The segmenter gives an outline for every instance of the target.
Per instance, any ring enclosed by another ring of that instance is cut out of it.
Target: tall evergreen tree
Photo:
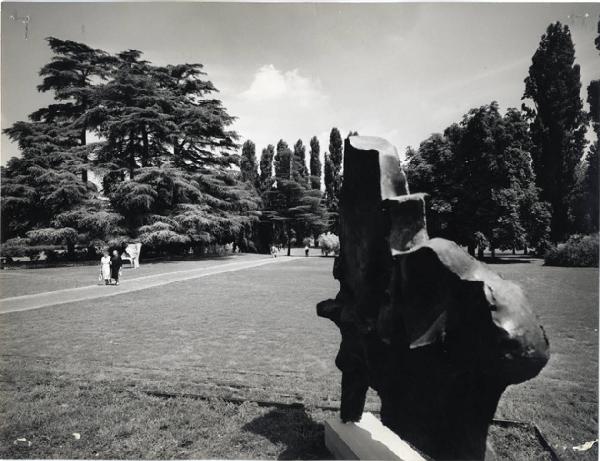
[[[303,210],[300,204],[303,193],[303,188],[296,182],[292,180],[291,173],[292,160],[293,154],[285,141],[281,140],[277,143],[277,150],[274,158],[275,164],[275,185],[263,195],[266,209],[262,212],[264,216],[282,228],[286,241],[288,249],[288,257],[291,253],[291,246],[295,221]]]
[[[329,154],[326,160],[325,164],[326,182],[326,200],[331,219],[330,228],[333,232],[338,232],[339,208],[339,200],[341,195],[342,179],[343,147],[343,141],[340,133],[338,129],[334,127],[330,132],[329,145]],[[329,180],[329,189],[327,185],[328,178]]]
[[[342,179],[342,173],[341,173],[343,161],[343,141],[340,133],[337,128],[332,128],[330,133],[329,150],[329,157],[331,161],[334,175],[333,191],[334,199],[337,208],[339,201]]]
[[[171,93],[162,89],[153,77],[155,69],[149,62],[141,59],[142,52],[135,50],[119,53],[119,63],[110,81],[96,88],[96,106],[89,112],[88,119],[96,125],[97,130],[107,141],[100,157],[101,162],[111,162],[129,171],[129,176],[133,178],[138,168],[159,165],[167,160],[170,154],[169,143],[171,132],[177,127],[170,118],[176,103]]]
[[[338,129],[334,127],[330,132],[329,145],[329,154],[335,169],[336,175],[341,170],[343,158],[343,141],[340,133]]]
[[[306,164],[306,150],[304,145],[301,139],[299,139],[294,146],[294,149],[292,161],[292,179],[305,187],[309,186],[308,178],[309,174]]]
[[[116,63],[116,58],[101,50],[89,48],[86,44],[50,37],[46,39],[54,55],[50,63],[43,66],[38,74],[44,78],[37,88],[40,92],[52,91],[57,102],[45,108],[41,108],[30,115],[31,120],[44,122],[65,121],[75,122],[74,127],[78,129],[80,145],[86,145],[86,132],[89,127],[86,121],[85,113],[92,106],[94,81],[98,79],[106,79]]]
[[[87,116],[88,120],[95,125],[98,132],[108,141],[101,157],[103,161],[112,161],[121,168],[127,168],[131,177],[138,167],[159,166],[167,161],[189,171],[198,171],[207,168],[226,169],[239,162],[239,156],[235,153],[237,134],[226,129],[235,119],[227,114],[220,101],[208,96],[216,90],[210,81],[203,80],[202,64],[171,65],[158,67],[140,58],[143,54],[137,50],[128,50],[118,54],[118,64],[108,83],[98,86],[95,93],[96,106]]]
[[[586,158],[586,162],[587,166],[584,180],[585,190],[584,201],[589,214],[590,230],[594,232],[598,232],[599,226],[600,191],[599,186],[599,177],[600,131],[600,79],[592,80],[588,88],[588,95],[587,99],[590,109],[590,119],[596,138],[589,151]],[[597,29],[598,34],[595,40],[596,49],[600,52],[600,21],[599,19]]]
[[[599,186],[599,161],[600,163],[599,153],[600,149],[598,141],[595,141],[593,145],[590,148],[586,158],[586,167],[584,181],[585,192],[583,197],[586,211],[587,211],[589,218],[589,231],[594,232],[598,232],[599,224],[599,209],[600,205],[599,200],[600,191]]]
[[[255,145],[251,140],[248,140],[243,143],[240,164],[241,180],[249,183],[258,186],[258,169],[256,160]]]
[[[310,141],[310,181],[312,189],[319,190],[321,189],[321,175],[322,171],[320,157],[320,145],[317,137],[313,136]]]
[[[263,215],[274,223],[281,229],[288,247],[287,254],[291,255],[291,247],[293,238],[305,235],[316,230],[321,230],[324,224],[325,210],[322,205],[320,191],[309,189],[307,171],[305,161],[305,149],[300,140],[295,146],[296,153],[292,151],[284,141],[280,140],[277,145],[277,152],[275,156],[275,184],[271,189],[263,194],[263,200],[265,204]]]
[[[274,156],[275,176],[276,180],[291,180],[292,153],[288,145],[285,141],[281,140],[277,144],[275,158]]]
[[[106,79],[117,60],[103,51],[93,49],[83,44],[51,37],[46,39],[54,55],[51,62],[42,67],[39,74],[43,79],[37,89],[41,92],[52,92],[56,102],[37,110],[29,115],[30,122],[19,121],[4,131],[12,141],[16,141],[21,151],[21,158],[12,158],[2,172],[2,240],[19,236],[24,237],[26,233],[34,229],[49,228],[53,218],[63,211],[79,205],[90,199],[91,191],[82,179],[89,151],[75,148],[79,145],[85,145],[88,126],[83,117],[92,104],[95,81]],[[40,233],[35,241],[40,242]]]
[[[56,215],[81,204],[90,197],[90,191],[87,184],[82,180],[81,167],[84,161],[83,156],[75,152],[54,150],[46,155],[32,154],[25,151],[22,158],[14,158],[9,161],[6,167],[2,168],[1,188],[2,236],[3,240],[14,237],[24,237],[27,232],[39,228],[48,228]]]
[[[261,154],[260,163],[260,187],[261,191],[269,190],[272,184],[274,152],[274,146],[270,144],[265,148],[264,148]]]
[[[187,63],[154,68],[152,76],[162,90],[168,92],[170,100],[174,102],[168,119],[175,124],[170,134],[170,142],[176,164],[190,171],[201,170],[208,166],[219,169],[237,163],[238,159],[236,152],[238,135],[229,129],[235,118],[229,115],[220,100],[214,98],[212,94],[218,91],[210,81],[202,78],[207,74],[203,71],[203,65],[198,63],[192,64]]]
[[[328,152],[325,152],[324,157],[324,175],[325,195],[329,209],[330,204],[333,200],[335,196],[335,168]]]
[[[531,127],[532,138],[536,146],[533,152],[533,162],[538,185],[541,189],[542,197],[552,205],[551,237],[553,241],[563,240],[572,229],[569,217],[569,198],[575,183],[575,170],[582,156],[585,145],[585,116],[580,95],[581,84],[579,67],[575,62],[575,51],[568,26],[558,22],[548,26],[546,33],[542,36],[539,47],[533,56],[528,76],[525,80],[525,91],[522,99],[530,99],[534,105],[534,109],[528,109],[524,106],[532,120]]]
[[[111,240],[139,239],[151,249],[201,250],[208,245],[242,241],[248,230],[256,220],[259,201],[255,189],[250,185],[239,181],[231,166],[239,163],[239,156],[234,153],[236,134],[225,129],[233,119],[222,107],[220,101],[206,97],[215,90],[211,83],[199,77],[204,75],[199,64],[172,65],[157,67],[141,59],[141,51],[127,50],[114,57],[81,44],[51,39],[50,44],[55,54],[53,61],[42,69],[43,90],[53,89],[58,103],[31,115],[32,122],[18,122],[4,131],[21,147],[23,157],[10,160],[2,172],[2,238],[29,245],[65,243],[72,251],[76,242],[89,246],[95,239],[106,245]],[[104,198],[87,178],[88,167],[104,175]],[[105,139],[98,143],[85,145],[84,129],[93,129]],[[122,174],[129,169],[129,180]]]

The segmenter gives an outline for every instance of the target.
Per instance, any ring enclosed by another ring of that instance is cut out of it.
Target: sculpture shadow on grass
[[[284,450],[279,454],[277,459],[283,460],[298,459],[333,459],[324,444],[324,429],[323,425],[313,420],[304,409],[284,409],[276,408],[263,415],[256,418],[242,427],[243,430],[265,437],[274,444],[281,444],[285,446]]]

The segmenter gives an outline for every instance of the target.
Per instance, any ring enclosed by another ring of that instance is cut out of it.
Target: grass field
[[[76,288],[104,283],[98,281],[99,269],[99,263],[97,264],[74,265],[70,267],[65,267],[30,269],[12,269],[0,271],[0,297],[5,298],[45,292],[54,290]],[[196,260],[171,261],[144,263],[137,269],[132,269],[129,263],[124,264],[122,277],[124,281],[134,278],[192,269],[197,269],[210,266],[216,263],[222,264],[232,262],[240,259],[240,254],[209,258],[204,258]],[[264,255],[250,254],[243,254],[243,260],[264,258]]]
[[[326,458],[320,422],[335,413],[317,408],[339,405],[339,374],[333,363],[339,342],[339,332],[331,322],[315,317],[315,303],[336,294],[338,286],[331,276],[332,258],[301,258],[283,265],[267,266],[166,285],[125,295],[0,315],[0,457],[75,458]],[[503,276],[519,281],[527,290],[551,341],[552,359],[537,379],[509,389],[501,400],[496,417],[534,422],[564,459],[597,459],[597,446],[586,452],[575,452],[571,447],[597,438],[598,340],[598,270],[543,267],[538,261],[492,265]],[[222,398],[304,404],[306,409],[286,409],[253,403],[231,404]],[[30,285],[36,271],[22,276],[12,275],[11,285],[27,280]],[[377,398],[370,394],[368,407],[377,409]],[[43,269],[61,276],[61,269]],[[28,292],[24,286],[14,292]],[[13,442],[24,437],[29,442]]]

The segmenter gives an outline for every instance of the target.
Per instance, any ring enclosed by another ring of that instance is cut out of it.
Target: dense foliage
[[[328,150],[321,161],[319,140],[312,136],[307,147],[300,139],[291,147],[282,140],[263,149],[258,160],[255,143],[246,139],[238,155],[237,134],[229,128],[234,119],[214,96],[217,88],[206,78],[201,64],[152,65],[136,49],[113,54],[71,41],[49,38],[53,59],[41,69],[39,91],[52,92],[55,101],[5,130],[22,152],[1,169],[1,235],[4,255],[32,255],[64,248],[71,257],[79,248],[92,253],[103,247],[136,239],[155,252],[203,252],[212,246],[230,243],[244,251],[267,251],[274,243],[290,245],[321,234],[323,242],[328,238],[324,231],[338,232],[339,199],[343,180],[343,139],[337,127],[330,130]],[[523,96],[528,105],[501,114],[497,102],[469,110],[460,121],[423,141],[417,149],[407,148],[406,166],[411,191],[428,193],[428,227],[431,235],[447,237],[483,256],[483,249],[533,249],[539,254],[574,233],[587,234],[598,231],[598,136],[600,132],[600,80],[593,80],[586,90],[590,113],[585,113],[580,95],[581,81],[569,28],[558,23],[549,26],[532,58]],[[597,137],[586,152],[585,132],[589,122]],[[89,144],[90,133],[100,141]],[[595,45],[600,50],[600,34]]]
[[[564,238],[574,230],[574,205],[572,193],[576,185],[576,171],[584,153],[586,125],[586,116],[580,96],[581,85],[579,65],[575,64],[575,51],[568,26],[557,22],[548,26],[546,33],[542,36],[539,47],[533,56],[528,76],[525,80],[525,90],[523,98],[532,101],[534,108],[523,107],[531,120],[531,134],[534,146],[531,151],[537,184],[541,189],[541,197],[552,205],[551,231],[552,240],[556,242]]]
[[[339,237],[331,232],[327,232],[322,234],[318,236],[317,243],[323,255],[327,256],[331,253],[338,255],[340,248],[340,244]]]
[[[279,140],[274,159],[275,177],[270,181],[270,187],[265,188],[262,196],[264,205],[262,226],[271,230],[262,240],[281,241],[287,244],[289,256],[293,242],[301,242],[306,236],[317,235],[325,225],[327,213],[323,205],[322,195],[321,191],[311,187],[309,172],[306,165],[306,150],[301,140],[297,140],[293,152],[284,140]],[[271,243],[263,241],[262,248]],[[265,155],[269,155],[268,148]]]
[[[320,145],[318,140],[316,136],[313,136],[310,141],[310,174],[311,188],[317,190],[321,190],[321,182],[322,166],[320,158]]]
[[[539,201],[530,153],[532,146],[527,123],[521,112],[510,108],[503,117],[494,101],[489,105],[474,109],[465,114],[461,122],[450,126],[441,134],[435,134],[421,143],[418,150],[408,149],[406,168],[411,190],[428,193],[428,228],[431,235],[446,237],[468,247],[471,254],[477,246],[482,254],[484,247],[489,246],[493,253],[497,249],[535,248],[542,249],[547,245],[549,212],[547,204]]]
[[[324,161],[324,174],[325,194],[327,206],[330,213],[330,222],[329,226],[332,230],[337,231],[337,226],[339,219],[339,202],[341,194],[342,180],[343,148],[343,141],[340,133],[338,129],[334,127],[330,132],[329,145],[329,151],[325,154]]]
[[[600,78],[591,81],[587,89],[587,101],[589,105],[589,119],[596,138],[590,147],[584,160],[578,163],[575,173],[575,184],[570,195],[571,216],[572,220],[571,229],[580,232],[595,232],[590,235],[575,234],[568,238],[566,242],[558,244],[549,249],[545,255],[545,261],[547,265],[585,267],[598,267],[599,247],[599,237],[598,233],[599,221],[599,203],[600,195],[598,183],[600,178],[598,168],[599,164],[600,112]],[[600,19],[597,27],[598,35],[595,40],[596,49],[600,52]]]
[[[598,267],[599,251],[599,237],[597,233],[590,235],[580,235],[576,234],[570,237],[567,241],[549,249],[545,255],[545,264],[553,266],[584,267]]]
[[[253,184],[257,187],[259,187],[259,182],[258,167],[256,159],[255,144],[251,140],[247,140],[242,147],[240,166],[240,180]]]
[[[239,180],[236,133],[228,129],[233,119],[212,95],[217,90],[204,76],[201,64],[155,66],[143,59],[140,51],[130,50],[114,55],[75,42],[49,38],[48,42],[54,54],[51,62],[40,71],[43,81],[38,90],[53,92],[56,102],[31,114],[29,122],[18,122],[4,132],[21,148],[22,157],[11,159],[2,171],[2,246],[16,253],[21,246],[66,245],[71,254],[77,245],[91,249],[137,239],[153,251],[203,251],[213,244],[240,243],[257,218],[260,200],[251,184]],[[247,144],[244,151],[243,172],[254,185],[259,179],[247,164],[254,161],[254,146]],[[89,145],[86,138],[92,132],[100,141]],[[91,172],[101,180],[93,183],[87,175]]]
[[[600,78],[591,81],[587,89],[588,95],[587,99],[590,109],[590,119],[592,127],[597,138],[591,146],[587,155],[585,164],[586,168],[583,177],[583,187],[584,219],[583,230],[595,232],[599,230],[600,193],[599,184],[600,175],[598,169],[599,165],[600,143]],[[600,18],[597,27],[598,35],[595,40],[596,49],[600,52]]]
[[[502,117],[496,103],[471,110],[457,123],[423,141],[417,150],[407,148],[407,169],[411,190],[428,192],[428,226],[431,234],[447,237],[467,246],[472,254],[477,247],[482,257],[484,248],[489,247],[492,253],[497,249],[534,249],[542,255],[553,242],[561,241],[574,233],[598,232],[598,152],[600,80],[593,80],[588,88],[589,117],[583,109],[579,66],[575,62],[575,51],[568,26],[556,23],[549,26],[532,58],[523,98],[529,101],[533,107],[523,104],[522,111],[510,108]],[[584,158],[586,127],[589,118],[596,134],[596,139]],[[600,34],[595,45],[600,48]]]

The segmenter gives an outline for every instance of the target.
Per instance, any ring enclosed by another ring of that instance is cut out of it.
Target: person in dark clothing
[[[111,267],[111,278],[115,280],[115,285],[119,285],[119,277],[121,269],[122,263],[121,257],[120,256],[117,250],[114,250],[111,259],[110,263]]]

